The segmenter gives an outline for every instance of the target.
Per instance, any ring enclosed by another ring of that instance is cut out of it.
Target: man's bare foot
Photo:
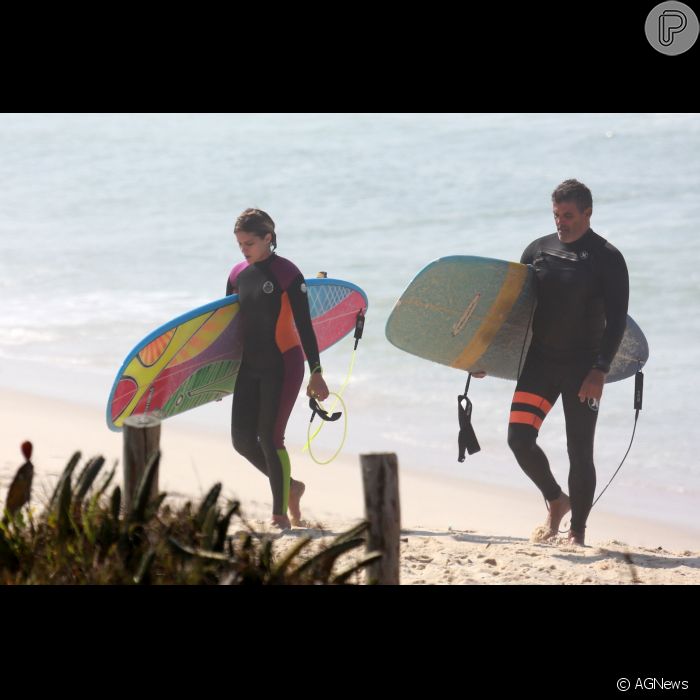
[[[559,527],[562,519],[570,510],[570,500],[567,494],[562,492],[558,498],[549,502],[549,512],[543,528],[546,532],[542,539],[549,539],[559,534]]]
[[[282,531],[291,529],[291,524],[289,518],[285,515],[277,515],[273,514],[272,519],[270,523],[271,527]]]
[[[298,527],[303,527],[307,525],[305,521],[302,519],[300,507],[300,500],[305,491],[305,485],[303,482],[291,479],[290,487],[288,508],[290,516],[291,524]]]
[[[570,529],[568,535],[568,543],[574,545],[583,547],[585,546],[584,542],[585,538],[585,532],[578,532]]]

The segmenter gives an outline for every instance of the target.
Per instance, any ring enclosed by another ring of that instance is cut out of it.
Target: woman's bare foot
[[[585,532],[578,532],[570,529],[568,535],[568,543],[574,545],[585,547],[584,541],[585,537]]]
[[[549,510],[547,518],[543,527],[548,531],[542,539],[549,539],[559,534],[559,527],[562,519],[571,509],[569,496],[562,492],[558,498],[549,502]]]
[[[300,507],[300,500],[305,491],[305,485],[303,482],[291,479],[290,487],[288,508],[290,516],[291,524],[298,527],[302,527],[306,526],[306,522],[302,518]]]
[[[285,515],[277,515],[273,514],[272,519],[270,523],[271,527],[282,531],[291,529],[291,524],[289,518]]]

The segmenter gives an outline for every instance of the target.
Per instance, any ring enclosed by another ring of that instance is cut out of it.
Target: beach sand
[[[531,533],[545,520],[545,505],[534,487],[518,490],[400,469],[401,524],[401,584],[700,584],[700,531],[608,513],[598,505],[589,517],[585,548],[570,546],[562,539],[552,543],[530,542]],[[34,442],[33,462],[36,470],[33,492],[34,505],[45,502],[70,456],[79,449],[85,459],[101,453],[109,466],[121,459],[122,435],[108,430],[102,409],[4,389],[0,391],[0,500],[3,504],[8,485],[21,461],[19,446],[25,439]],[[232,450],[228,432],[229,399],[221,407],[221,423],[205,429],[188,422],[185,415],[161,423],[161,462],[159,487],[176,498],[200,499],[218,480],[223,484],[223,497],[240,499],[244,513],[257,529],[265,530],[272,504],[267,479]],[[297,528],[277,538],[274,549],[281,551],[306,533],[320,542],[348,529],[364,518],[364,500],[358,455],[344,454],[327,466],[319,466],[288,439],[294,477],[305,482],[307,487],[302,503],[303,516],[313,526],[309,529]]]

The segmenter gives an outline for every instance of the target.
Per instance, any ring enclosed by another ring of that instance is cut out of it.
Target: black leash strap
[[[343,412],[335,412],[329,416],[328,412],[321,408],[315,398],[309,398],[309,407],[312,411],[310,422],[312,422],[317,413],[322,420],[330,422],[338,420],[341,416]]]
[[[640,369],[635,376],[635,385],[634,404],[633,408],[638,411],[642,409],[643,383],[644,375]]]
[[[354,336],[355,342],[354,346],[354,350],[356,350],[360,339],[362,338],[364,326],[365,318],[361,310],[357,314],[356,320]]]
[[[465,462],[465,451],[471,455],[481,450],[471,422],[472,408],[472,402],[467,396],[471,378],[471,372],[469,374],[463,395],[458,395],[458,416],[460,431],[459,429],[458,444],[459,449],[458,462]],[[464,400],[464,406],[461,404]]]
[[[644,375],[640,369],[635,376],[634,406],[635,414],[633,429],[630,443],[624,456],[620,464],[605,487],[596,498],[591,506],[592,509],[610,485],[624,463],[629,453],[632,446],[636,430],[639,413],[642,408],[643,386]]]

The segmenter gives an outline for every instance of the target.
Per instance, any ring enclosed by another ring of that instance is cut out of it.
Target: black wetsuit
[[[273,515],[286,515],[291,477],[291,468],[288,454],[284,446],[284,431],[303,380],[303,361],[305,352],[311,372],[320,370],[318,345],[312,325],[306,288],[302,274],[292,262],[274,254],[263,261],[249,265],[246,261],[236,265],[230,273],[226,294],[238,293],[242,326],[243,352],[233,398],[231,431],[234,448],[269,478],[273,497]]]
[[[622,254],[590,228],[583,236],[573,243],[562,243],[556,233],[537,239],[525,249],[520,262],[534,266],[537,283],[537,305],[533,319],[533,339],[513,396],[508,433],[508,442],[523,470],[534,482],[548,501],[556,499],[562,492],[552,473],[546,456],[536,443],[541,424],[561,393],[566,424],[567,444],[570,465],[568,485],[571,502],[571,530],[582,534],[593,500],[596,483],[593,450],[598,404],[591,400],[581,402],[578,393],[585,377],[593,367],[608,372],[625,330],[629,291],[628,271]]]

